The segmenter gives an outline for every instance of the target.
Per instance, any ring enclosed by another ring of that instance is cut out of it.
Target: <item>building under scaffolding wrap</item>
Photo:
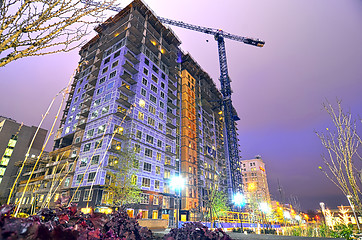
[[[186,188],[183,195],[182,209],[190,210],[190,219],[195,220],[200,219],[207,209],[210,192],[213,188],[227,194],[226,165],[224,143],[224,125],[222,111],[222,97],[215,84],[210,77],[189,54],[183,54],[182,59],[181,84],[182,99],[181,103],[181,170],[182,174],[187,180]]]
[[[39,182],[43,187],[42,191],[37,191],[36,199],[40,201],[48,200],[46,193],[53,186],[51,182],[59,176],[65,176],[61,169],[67,169],[68,174],[51,197],[52,202],[61,195],[70,196],[79,208],[88,207],[106,206],[109,195],[104,188],[110,178],[108,173],[117,168],[117,158],[123,150],[129,149],[134,152],[137,162],[135,170],[136,177],[135,181],[142,191],[140,203],[129,205],[128,214],[134,216],[141,213],[143,218],[156,219],[169,219],[169,225],[173,226],[176,215],[176,191],[170,187],[171,177],[180,175],[186,179],[186,186],[182,189],[181,220],[205,220],[205,216],[211,188],[227,193],[230,188],[230,177],[224,139],[224,124],[222,96],[212,79],[189,54],[182,54],[179,49],[180,41],[170,28],[162,24],[148,7],[141,0],[135,0],[113,17],[110,18],[96,28],[97,35],[82,47],[79,53],[82,66],[76,74],[74,78],[59,129],[56,134],[53,152],[49,153],[48,162]]]

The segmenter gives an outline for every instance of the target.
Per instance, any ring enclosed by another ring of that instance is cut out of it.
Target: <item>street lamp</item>
[[[185,179],[183,178],[179,175],[180,176],[175,176],[171,178],[170,183],[170,187],[175,190],[175,194],[177,198],[178,208],[177,206],[176,223],[176,227],[179,228],[178,224],[179,220],[179,214],[181,207],[180,198],[181,200],[181,191],[185,184]],[[178,189],[178,193],[177,195],[177,191]]]
[[[241,193],[236,193],[233,197],[232,201],[235,205],[239,207],[239,211],[241,212],[241,208],[246,204],[245,196]],[[239,216],[240,223],[240,227],[243,231],[242,222]],[[237,215],[240,216],[240,213]]]
[[[361,232],[360,226],[359,225],[359,221],[355,212],[354,207],[354,206],[351,201],[351,200],[349,199],[353,197],[350,195],[348,195],[346,196],[353,212],[356,220],[356,222],[359,232]]]
[[[263,202],[259,204],[259,208],[262,213],[263,226],[264,234],[265,232],[265,225],[266,215],[271,213],[271,210],[268,204],[269,203]]]

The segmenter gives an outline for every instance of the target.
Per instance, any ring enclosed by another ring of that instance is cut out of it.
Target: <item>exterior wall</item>
[[[80,146],[80,151],[72,183],[72,192],[80,185],[79,207],[83,207],[86,203],[82,200],[82,192],[93,184],[98,196],[103,196],[103,186],[106,182],[107,171],[112,171],[112,159],[117,156],[118,152],[127,149],[134,150],[136,157],[139,162],[139,169],[135,169],[137,176],[137,183],[143,191],[143,202],[134,207],[134,214],[148,211],[145,217],[151,218],[154,211],[158,210],[158,217],[173,216],[174,202],[174,190],[170,189],[169,182],[172,176],[178,174],[179,163],[178,138],[179,115],[177,54],[179,42],[177,38],[171,31],[160,24],[142,2],[136,0],[115,16],[99,26],[96,31],[100,34],[81,48],[81,62],[85,63],[75,77],[60,128],[55,143],[55,149],[60,149],[67,146],[76,144]],[[102,197],[97,197],[94,206],[102,204]],[[92,161],[96,155],[99,159],[98,163]],[[84,173],[84,180],[80,181]]]
[[[5,203],[12,187],[13,186],[18,169],[19,166],[16,166],[16,162],[20,161],[23,162],[29,147],[34,135],[37,128],[33,126],[31,127],[24,125],[20,124],[13,120],[5,118],[2,118],[2,120],[0,123],[0,154],[1,158],[0,165],[0,199],[1,203]],[[39,155],[47,133],[47,131],[43,129],[39,129],[39,131],[29,152],[29,158],[34,157]]]
[[[183,195],[183,208],[190,210],[190,219],[195,221],[202,220],[208,206],[208,196],[212,190],[227,192],[227,185],[224,181],[226,172],[225,169],[225,158],[223,142],[223,120],[220,116],[221,106],[221,95],[212,79],[208,75],[188,53],[182,57],[182,124],[183,128],[182,137],[183,141],[181,158],[183,167],[182,174],[187,176],[187,191]],[[195,188],[195,193],[189,191]]]
[[[254,198],[258,199],[258,201],[262,202],[266,202],[270,203],[270,196],[268,186],[266,173],[265,169],[265,165],[261,158],[259,157],[253,159],[240,161],[242,162],[243,184],[244,192],[248,201],[250,198]]]
[[[181,75],[182,91],[182,100],[181,104],[182,108],[181,113],[181,167],[182,176],[186,179],[186,186],[183,192],[183,204],[182,209],[189,210],[198,208],[198,195],[197,160],[197,147],[196,138],[197,134],[196,127],[196,115],[195,92],[195,86],[196,82],[194,78],[191,76],[187,70],[183,70]]]

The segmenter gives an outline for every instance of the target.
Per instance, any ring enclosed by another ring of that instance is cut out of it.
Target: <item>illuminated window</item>
[[[10,157],[14,150],[10,148],[6,148],[5,151],[4,155]]]
[[[165,158],[165,164],[167,165],[171,165],[171,158],[167,156]]]
[[[161,155],[162,157],[161,153],[157,153],[156,158],[158,161],[161,161]]]
[[[0,165],[7,166],[10,159],[9,157],[4,156],[1,160]]]
[[[156,174],[160,174],[160,166],[156,166],[155,170]]]
[[[155,114],[156,113],[156,109],[152,106],[150,104],[148,110],[151,114]]]
[[[57,193],[54,197],[54,202],[56,202],[57,201],[59,197],[59,193]]]
[[[131,179],[131,183],[134,185],[137,185],[137,178],[139,178],[135,175],[132,175]]]
[[[0,176],[3,176],[5,172],[6,168],[0,167]]]
[[[139,106],[143,108],[145,107],[145,101],[142,99],[140,99],[139,102]]]
[[[170,178],[171,173],[170,170],[166,169],[165,168],[164,174],[164,178],[168,178],[166,179]]]
[[[144,120],[144,113],[140,112],[138,114],[138,119],[140,120]]]
[[[140,153],[141,148],[139,144],[135,144],[134,149],[135,153]]]
[[[10,147],[14,148],[16,144],[17,140],[11,139],[10,138],[8,145],[8,147]]]
[[[137,130],[136,135],[137,138],[140,139],[142,138],[142,132],[139,130]]]

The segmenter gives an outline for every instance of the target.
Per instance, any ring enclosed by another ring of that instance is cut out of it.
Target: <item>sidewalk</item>
[[[318,238],[308,237],[288,236],[275,235],[261,234],[248,234],[233,232],[227,232],[227,233],[232,239],[237,240],[241,239],[240,240],[244,239],[249,240],[325,240],[323,239],[328,240],[328,239],[332,240],[344,240],[341,238]],[[163,231],[152,231],[154,236],[155,236],[155,239],[162,239],[165,234],[169,233],[170,229],[167,229]]]

